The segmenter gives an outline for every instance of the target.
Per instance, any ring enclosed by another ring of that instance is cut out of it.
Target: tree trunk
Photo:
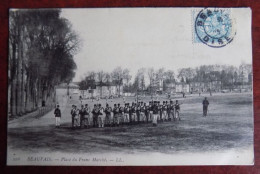
[[[11,76],[11,86],[10,103],[10,108],[11,106],[10,111],[12,116],[16,115],[17,114],[16,111],[16,76],[17,78],[16,73],[17,73],[16,56],[16,45],[14,42],[12,45],[12,59]]]

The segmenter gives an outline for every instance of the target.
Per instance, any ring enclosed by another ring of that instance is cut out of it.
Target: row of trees
[[[178,77],[180,81],[189,84],[193,82],[206,83],[210,83],[218,81],[221,85],[220,88],[223,89],[228,89],[232,90],[238,86],[250,84],[252,81],[252,66],[253,65],[249,64],[242,63],[239,67],[223,65],[206,65],[194,68],[184,68],[179,70]]]
[[[9,106],[11,115],[20,115],[33,110],[37,109],[40,104],[44,101],[47,103],[53,103],[55,99],[55,93],[54,86],[62,82],[70,82],[75,74],[76,65],[73,59],[73,55],[78,51],[80,43],[77,34],[72,30],[72,26],[68,20],[60,17],[61,9],[47,9],[45,10],[14,10],[10,11],[9,20]]]
[[[128,69],[123,69],[120,67],[115,68],[111,73],[102,71],[96,72],[91,72],[87,73],[85,79],[80,82],[81,89],[85,88],[90,84],[86,84],[92,80],[92,84],[97,82],[100,84],[109,82],[114,81],[118,87],[123,86],[124,92],[138,93],[140,91],[146,91],[152,94],[158,91],[165,91],[168,85],[177,82],[182,82],[188,84],[195,82],[200,83],[204,83],[208,84],[216,81],[221,83],[221,89],[227,88],[232,89],[236,88],[238,85],[249,84],[251,83],[251,77],[247,77],[248,75],[252,75],[252,68],[250,64],[242,63],[239,67],[223,65],[205,65],[194,68],[183,68],[179,69],[176,76],[173,70],[166,70],[163,68],[156,69],[152,68],[139,68],[133,79]]]

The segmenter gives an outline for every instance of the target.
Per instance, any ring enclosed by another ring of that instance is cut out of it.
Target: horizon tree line
[[[87,84],[91,79],[93,84],[97,82],[100,85],[105,82],[105,83],[114,81],[119,88],[123,85],[123,92],[130,93],[140,93],[144,92],[149,93],[152,95],[159,91],[165,91],[168,85],[174,83],[181,83],[190,84],[194,82],[199,83],[204,83],[211,84],[216,81],[221,82],[221,89],[225,89],[227,88],[231,90],[239,86],[248,84],[252,82],[252,68],[251,64],[240,63],[242,64],[238,67],[227,65],[203,65],[193,68],[182,68],[177,71],[177,76],[173,70],[166,70],[163,68],[156,69],[152,67],[148,68],[142,68],[138,69],[136,74],[133,79],[129,69],[123,69],[120,67],[116,67],[112,72],[96,71],[98,72],[92,71],[87,73],[84,79],[79,83],[80,89],[86,89]],[[251,77],[245,77],[245,75],[251,76]],[[246,82],[245,78],[250,80]]]

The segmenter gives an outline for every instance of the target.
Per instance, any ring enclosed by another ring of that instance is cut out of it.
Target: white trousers
[[[153,124],[157,124],[158,114],[153,114],[153,118],[152,122]]]
[[[55,117],[55,120],[56,126],[60,126],[60,117]]]

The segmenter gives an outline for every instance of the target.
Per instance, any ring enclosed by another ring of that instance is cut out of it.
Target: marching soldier
[[[119,105],[121,104],[118,104],[119,112],[119,120],[123,125],[124,123],[124,108]],[[119,124],[120,124],[120,123],[119,122]]]
[[[145,107],[143,103],[144,102],[141,102],[140,109],[140,122],[145,122]]]
[[[175,117],[174,113],[175,109],[175,104],[174,106],[173,101],[170,101],[169,110],[169,119],[171,120],[172,118],[172,121],[175,121]]]
[[[145,112],[146,121],[148,124],[149,120],[150,108],[148,104],[147,106],[145,102],[144,104]]]
[[[119,126],[119,109],[115,103],[114,105],[113,111],[114,117],[114,122],[115,126]]]
[[[149,104],[149,121],[152,121],[153,115],[153,101],[150,101]]]
[[[162,121],[166,121],[168,116],[166,115],[168,115],[167,112],[168,107],[167,106],[165,101],[163,101],[162,112]]]
[[[209,101],[208,102],[207,97],[205,97],[202,103],[203,105],[203,116],[207,117],[205,116],[207,116]]]
[[[95,104],[94,103],[94,107],[92,111],[93,119],[93,127],[98,127],[98,122],[99,110],[97,105]]]
[[[138,102],[136,109],[137,121],[139,124],[140,120],[140,113],[141,109],[140,106],[140,102]]]
[[[88,104],[85,104],[85,109],[84,107],[85,113],[85,125],[84,126],[88,128],[89,126],[90,128],[91,122],[90,109],[88,106]]]
[[[159,114],[159,102],[156,102],[155,100],[155,105],[153,107],[153,121],[152,119],[153,126],[157,126],[157,121]]]
[[[127,124],[129,124],[129,114],[130,110],[129,107],[129,103],[127,103],[125,104],[124,113],[124,122]]]
[[[81,105],[81,109],[79,111],[80,127],[83,127],[85,123],[85,110],[84,105]]]
[[[101,105],[100,103],[98,106],[99,113],[98,118],[98,127],[104,127],[104,122],[105,118],[104,109]]]
[[[137,119],[136,110],[136,105],[133,101],[131,109],[131,115],[132,113],[131,118],[132,116],[131,120],[132,118],[132,123],[135,123]]]
[[[105,124],[111,126],[112,126],[112,121],[113,123],[112,118],[112,108],[107,104],[106,103],[105,113],[106,115],[105,120]]]
[[[161,123],[162,119],[162,104],[161,106],[160,101],[157,101],[158,105],[159,112],[158,115],[159,113],[158,117],[158,121],[160,121]]]

